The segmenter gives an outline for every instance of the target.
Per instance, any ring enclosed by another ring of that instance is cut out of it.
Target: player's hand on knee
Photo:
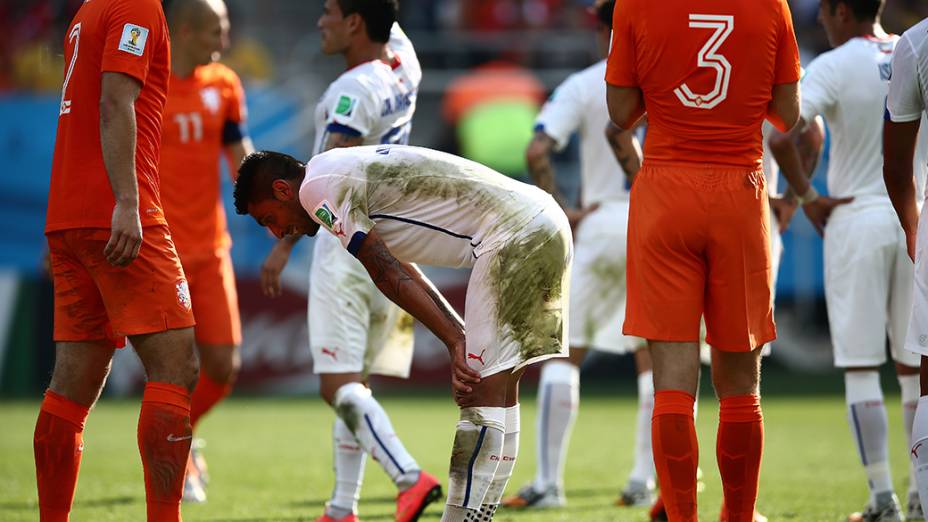
[[[466,345],[463,340],[449,347],[452,369],[452,389],[457,403],[459,395],[466,395],[473,391],[471,384],[475,384],[480,382],[480,374],[468,366],[466,360]]]
[[[263,293],[270,297],[275,297],[281,294],[280,276],[289,259],[290,252],[292,247],[284,240],[277,242],[270,252],[262,265],[260,274],[261,286]]]
[[[794,199],[790,198],[785,198],[781,196],[771,196],[769,199],[770,208],[773,213],[781,234],[786,231],[798,205]]]
[[[847,204],[853,201],[853,197],[834,198],[826,196],[820,196],[815,199],[803,205],[803,210],[809,220],[818,231],[819,235],[823,235],[825,226],[830,215],[835,208],[841,205]]]
[[[111,226],[111,234],[103,252],[107,261],[114,266],[124,267],[131,263],[138,255],[142,241],[142,229],[138,209],[138,204],[133,205],[117,202],[113,210]]]

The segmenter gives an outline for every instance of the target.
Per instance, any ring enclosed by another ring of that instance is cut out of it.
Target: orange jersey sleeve
[[[182,261],[229,246],[231,242],[227,229],[226,218],[220,194],[220,164],[224,146],[241,140],[247,133],[244,129],[247,115],[244,90],[239,78],[231,69],[219,63],[198,67],[189,78],[171,77],[169,95],[165,110],[161,152],[161,192],[165,212],[174,240]]]
[[[649,129],[644,152],[645,161],[758,168],[762,155],[761,129],[774,84],[797,81],[799,77],[798,49],[786,0],[708,0],[695,4],[687,0],[668,0],[661,2],[646,0],[618,0],[615,7],[611,48],[607,64],[606,81],[612,85],[641,88],[648,117]]]
[[[46,222],[46,231],[76,228],[110,228],[114,198],[103,160],[100,132],[100,104],[102,72],[116,72],[129,75],[143,83],[135,105],[136,131],[135,167],[138,182],[140,218],[143,226],[163,224],[164,220],[158,189],[158,162],[162,115],[166,94],[170,56],[168,32],[160,0],[96,0],[82,4],[65,35],[65,65]]]

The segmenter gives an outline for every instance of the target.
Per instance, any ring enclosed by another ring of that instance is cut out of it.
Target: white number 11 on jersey
[[[733,15],[715,15],[689,14],[689,28],[716,29],[699,52],[697,64],[699,67],[712,68],[717,72],[713,89],[705,94],[694,94],[685,82],[675,89],[674,93],[684,106],[702,109],[711,109],[726,99],[728,90],[731,72],[731,65],[725,57],[717,53],[720,46],[730,35],[733,29]]]

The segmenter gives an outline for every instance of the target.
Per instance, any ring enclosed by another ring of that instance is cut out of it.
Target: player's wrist
[[[810,183],[807,190],[802,194],[797,194],[794,199],[801,205],[805,205],[814,201],[820,197],[819,193],[817,191],[811,183]]]

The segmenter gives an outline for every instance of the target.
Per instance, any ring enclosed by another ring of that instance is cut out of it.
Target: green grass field
[[[232,399],[205,419],[199,434],[207,440],[206,454],[212,479],[208,504],[184,507],[186,521],[311,521],[320,514],[332,486],[330,434],[332,415],[318,398],[297,399]],[[867,498],[865,478],[847,428],[842,396],[818,395],[810,398],[765,396],[766,446],[758,508],[772,520],[839,521],[849,512],[860,509]],[[631,466],[636,403],[629,394],[617,399],[601,395],[584,396],[566,467],[567,508],[542,512],[498,512],[495,521],[646,521],[645,509],[615,508],[612,503]],[[135,401],[102,401],[90,417],[85,434],[85,452],[71,521],[144,521],[144,490],[135,434],[138,405]],[[37,402],[0,402],[0,521],[37,520],[32,445],[32,433],[38,406]],[[423,467],[444,480],[457,411],[449,399],[437,392],[426,397],[388,396],[380,397],[402,439]],[[717,403],[704,394],[697,424],[702,445],[701,465],[705,473],[705,489],[699,496],[701,520],[716,520],[721,494],[714,453]],[[361,520],[392,520],[394,489],[376,463],[369,461],[360,510]],[[509,492],[528,481],[534,472],[535,398],[528,398],[523,405],[521,451]],[[908,463],[902,433],[898,396],[889,396],[892,462],[898,493],[904,497]],[[438,520],[441,512],[441,503],[429,508],[422,519]]]

